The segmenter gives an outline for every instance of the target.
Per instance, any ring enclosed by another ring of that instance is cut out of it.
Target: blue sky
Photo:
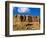
[[[31,16],[29,15],[34,16],[40,16],[40,8],[36,8],[26,7],[28,8],[27,12],[22,13],[21,11],[21,13],[17,10],[21,8],[18,7],[14,7],[13,10],[13,16],[15,16],[19,14],[20,15],[26,15]],[[29,11],[28,12],[28,10],[29,10]]]

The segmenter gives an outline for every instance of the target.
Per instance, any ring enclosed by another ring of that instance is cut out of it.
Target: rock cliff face
[[[40,28],[40,24],[39,20],[40,22],[40,17],[38,16],[24,16],[16,15],[18,16],[13,16],[13,28],[14,32],[16,30],[39,30]]]

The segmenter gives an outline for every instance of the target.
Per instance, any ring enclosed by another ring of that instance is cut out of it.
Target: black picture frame
[[[5,36],[8,37],[20,36],[24,36],[35,35],[44,35],[45,33],[45,4],[44,3],[40,3],[30,2],[22,2],[10,1],[5,1]],[[44,28],[43,33],[32,34],[28,34],[16,35],[9,35],[9,4],[12,3],[16,3],[27,4],[34,4],[39,5],[43,5],[43,10],[44,8],[43,13],[44,11],[43,16],[44,14],[43,19],[44,17],[43,22],[44,20],[43,25],[44,25],[43,28],[43,30]]]

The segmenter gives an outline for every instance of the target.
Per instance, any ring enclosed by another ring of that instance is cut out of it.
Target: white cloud
[[[22,8],[18,8],[18,12],[21,13],[25,13],[30,11],[29,8],[21,7]]]

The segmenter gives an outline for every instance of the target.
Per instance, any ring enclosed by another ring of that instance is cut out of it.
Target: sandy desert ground
[[[37,16],[20,16],[22,17],[18,16],[13,16],[13,29],[14,31],[19,30],[39,30],[40,29],[40,25],[39,20],[40,22],[39,18],[40,20],[39,16],[35,17]]]

